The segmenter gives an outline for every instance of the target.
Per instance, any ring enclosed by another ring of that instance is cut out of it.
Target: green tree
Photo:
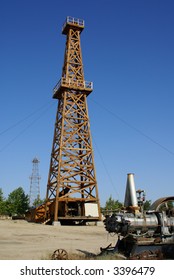
[[[25,193],[22,187],[20,187],[14,190],[14,191],[10,193],[6,201],[7,212],[10,216],[15,215],[21,215],[25,214],[26,211],[29,207],[29,199],[28,195],[25,195]]]
[[[117,200],[114,200],[111,195],[107,201],[106,201],[105,205],[104,210],[116,210],[120,209],[123,205],[122,203]]]
[[[39,205],[43,204],[45,201],[45,199],[40,199],[40,197],[39,197],[35,199],[32,206],[37,207]]]
[[[4,201],[3,192],[1,187],[0,190],[0,202]]]
[[[5,214],[6,210],[5,199],[4,198],[2,189],[0,187],[0,215],[1,215]]]
[[[144,204],[143,205],[143,209],[145,210],[149,210],[151,205],[151,200],[146,200]]]

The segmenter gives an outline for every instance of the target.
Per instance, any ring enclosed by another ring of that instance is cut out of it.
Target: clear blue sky
[[[142,188],[146,190],[147,198],[153,201],[162,196],[174,195],[174,131],[173,127],[174,111],[174,0],[90,0],[86,1],[30,0],[0,0],[0,75],[0,186],[6,196],[17,187],[22,186],[27,194],[29,192],[30,182],[29,177],[32,172],[32,160],[36,155],[40,160],[39,169],[41,177],[40,185],[42,198],[45,197],[57,104],[57,101],[52,99],[52,89],[61,77],[65,44],[65,36],[61,34],[61,29],[67,15],[85,20],[85,28],[81,35],[81,39],[85,79],[94,82],[94,90],[88,98],[90,120],[100,200],[102,206],[111,194],[113,198],[123,201],[127,174],[131,172],[135,173],[135,183],[137,188]]]

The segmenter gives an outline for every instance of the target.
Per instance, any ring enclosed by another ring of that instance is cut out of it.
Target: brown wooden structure
[[[45,215],[45,221],[59,222],[64,223],[78,222],[83,223],[87,221],[100,221],[100,208],[98,190],[95,171],[93,152],[87,103],[87,96],[93,91],[93,83],[85,81],[84,74],[80,41],[80,35],[84,28],[84,21],[77,18],[67,17],[62,29],[62,34],[66,35],[66,43],[62,76],[60,80],[55,87],[53,91],[53,98],[58,99],[58,104],[52,149],[48,179],[45,208],[45,212],[42,205],[35,210],[35,215],[42,220]]]

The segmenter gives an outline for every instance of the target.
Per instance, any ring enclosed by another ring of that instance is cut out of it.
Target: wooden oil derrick
[[[84,20],[67,17],[62,29],[62,34],[66,34],[66,43],[62,76],[60,80],[53,90],[53,98],[58,99],[58,104],[50,164],[48,179],[46,199],[46,220],[50,220],[54,222],[68,223],[75,222],[85,223],[87,221],[100,221],[100,208],[97,183],[96,178],[90,128],[87,104],[87,96],[92,92],[93,86],[92,82],[85,82],[80,41],[80,35],[84,28]]]

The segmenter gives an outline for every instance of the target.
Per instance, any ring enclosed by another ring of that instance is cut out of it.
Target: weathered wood
[[[58,105],[56,117],[53,141],[48,179],[46,201],[45,220],[52,218],[57,221],[61,218],[68,219],[69,215],[70,204],[73,202],[77,211],[75,219],[84,219],[85,215],[85,204],[90,202],[97,204],[98,210],[97,219],[100,220],[100,208],[98,190],[96,177],[92,144],[87,103],[87,96],[92,90],[92,83],[84,81],[84,74],[80,41],[80,34],[84,27],[83,21],[71,18],[71,21],[67,20],[67,24],[64,24],[63,33],[67,36],[62,74],[62,78],[56,86],[54,90],[53,98],[58,99]],[[96,215],[93,219],[96,220]],[[52,205],[49,207],[46,205]]]

